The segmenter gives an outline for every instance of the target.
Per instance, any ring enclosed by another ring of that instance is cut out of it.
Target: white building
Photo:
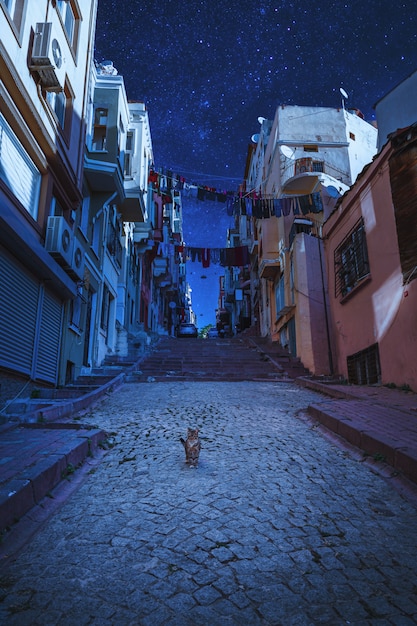
[[[65,339],[77,310],[77,283],[83,279],[82,257],[74,244],[76,215],[82,203],[82,179],[86,112],[88,105],[88,79],[92,58],[97,0],[1,0],[0,5],[0,137],[0,286],[2,294],[0,309],[0,368],[29,380],[55,384],[65,381],[68,357]]]

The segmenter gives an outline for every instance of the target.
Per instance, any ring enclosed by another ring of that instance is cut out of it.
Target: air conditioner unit
[[[84,280],[84,252],[82,248],[76,239],[74,239],[73,253],[71,267],[67,270],[69,275],[73,278],[80,280]]]
[[[45,246],[47,250],[65,270],[71,269],[73,262],[73,251],[74,249],[73,234],[66,220],[61,216],[49,216],[48,219]]]
[[[62,91],[65,78],[65,66],[61,44],[55,33],[51,21],[44,23],[37,23],[35,31],[33,45],[30,69],[38,73],[43,87],[46,91]]]

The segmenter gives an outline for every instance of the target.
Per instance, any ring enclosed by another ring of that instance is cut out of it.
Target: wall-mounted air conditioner
[[[68,270],[68,273],[72,278],[80,280],[84,280],[84,252],[82,248],[76,239],[74,239],[73,253],[71,266]]]
[[[73,233],[63,216],[49,216],[48,220],[45,244],[47,250],[65,270],[71,269],[73,262],[73,256],[74,248]]]
[[[51,22],[37,23],[35,29],[31,61],[30,69],[37,72],[40,78],[41,84],[46,91],[62,91],[65,79],[65,65],[61,43]],[[61,39],[64,39],[63,34]]]

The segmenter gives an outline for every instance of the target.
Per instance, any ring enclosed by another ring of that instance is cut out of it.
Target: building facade
[[[330,335],[326,272],[321,237],[323,224],[333,208],[337,199],[349,189],[362,169],[372,158],[376,151],[377,130],[364,120],[361,111],[318,107],[278,106],[273,123],[268,123],[266,134],[261,130],[267,121],[260,117],[261,131],[258,142],[265,134],[268,138],[264,150],[253,152],[263,165],[261,181],[258,167],[249,167],[245,194],[254,196],[261,205],[262,214],[254,218],[253,239],[254,264],[258,269],[258,294],[253,295],[253,305],[257,304],[261,335],[286,346],[313,374],[330,374],[333,369]]]
[[[0,309],[0,366],[4,371],[49,384],[58,384],[65,379],[65,334],[73,313],[78,290],[77,284],[82,278],[80,254],[74,249],[74,223],[82,200],[85,123],[88,104],[88,77],[90,73],[96,14],[96,0],[58,1],[1,0],[0,5],[0,69],[2,77],[0,103],[0,276],[2,295]]]
[[[417,349],[416,318],[417,304],[417,249],[415,243],[417,235],[417,221],[415,217],[415,199],[417,187],[417,133],[414,126],[392,134],[376,159],[368,167],[352,189],[344,196],[326,223],[323,230],[329,279],[329,289],[333,336],[336,358],[336,371],[352,384],[389,384],[417,390],[417,368],[414,360]]]
[[[185,303],[185,260],[181,255],[182,233],[181,190],[151,181],[154,161],[149,119],[144,102],[128,102],[123,79],[110,62],[95,64],[92,55],[97,6],[96,0],[46,0],[34,3],[28,0],[0,1],[0,65],[2,80],[0,87],[0,265],[0,372],[3,380],[16,379],[16,389],[23,384],[63,386],[103,365],[108,357],[125,358],[133,345],[136,351],[149,342],[150,333],[171,332]]]

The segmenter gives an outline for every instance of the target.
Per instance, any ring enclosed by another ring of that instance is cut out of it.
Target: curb
[[[326,428],[360,450],[366,455],[385,462],[395,470],[413,483],[417,484],[417,446],[410,447],[410,433],[409,426],[410,420],[415,423],[415,415],[403,408],[378,405],[377,411],[381,418],[378,422],[379,429],[366,421],[366,411],[361,410],[364,406],[368,406],[368,411],[372,411],[374,404],[370,399],[357,397],[353,392],[332,389],[331,385],[314,381],[302,377],[296,380],[299,385],[327,395],[329,399],[309,405],[307,409],[308,414],[319,422]],[[390,422],[386,420],[385,416],[387,409],[390,414]]]
[[[62,428],[72,432],[79,431],[76,440],[61,446],[52,453],[39,458],[35,463],[4,483],[0,488],[0,531],[13,525],[45,497],[49,492],[78,467],[82,465],[87,457],[97,450],[98,446],[106,437],[106,433],[99,429],[89,429],[76,424],[73,429],[71,424],[63,424]],[[45,428],[45,425],[37,425],[37,427]]]

